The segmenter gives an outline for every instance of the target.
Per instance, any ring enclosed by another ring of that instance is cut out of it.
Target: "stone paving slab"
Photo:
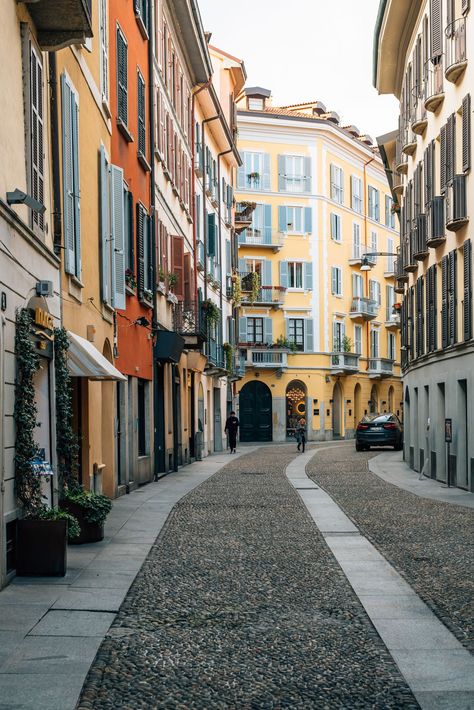
[[[52,636],[71,637],[96,637],[103,638],[107,632],[115,616],[113,613],[72,610],[59,610],[53,609],[48,611],[30,632],[29,636],[44,636],[48,637]]]

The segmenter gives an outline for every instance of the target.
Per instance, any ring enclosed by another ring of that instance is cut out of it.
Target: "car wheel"
[[[403,446],[402,442],[400,440],[396,445],[395,443],[394,449],[395,451],[399,451],[402,450]]]
[[[357,452],[363,451],[364,449],[364,447],[360,444],[356,443],[355,447]]]

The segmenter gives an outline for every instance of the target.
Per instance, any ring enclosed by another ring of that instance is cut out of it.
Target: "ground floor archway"
[[[302,418],[307,418],[306,408],[307,392],[306,384],[299,380],[291,380],[286,387],[285,399],[286,409],[286,435],[289,439],[294,437],[298,421]]]
[[[342,388],[339,382],[336,382],[333,389],[332,416],[332,423],[333,437],[335,438],[343,436],[343,395]]]
[[[354,389],[354,430],[356,429],[358,424],[362,418],[363,413],[362,409],[361,390],[361,386],[358,382]]]
[[[374,384],[372,387],[370,396],[369,411],[371,414],[375,414],[379,412],[379,400],[378,387]]]
[[[261,441],[259,442],[272,441],[272,396],[269,387],[264,383],[257,380],[252,380],[244,385],[239,394],[240,441],[245,442]]]

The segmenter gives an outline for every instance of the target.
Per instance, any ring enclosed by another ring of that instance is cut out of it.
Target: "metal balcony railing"
[[[408,169],[408,162],[407,155],[402,152],[402,139],[400,135],[396,140],[395,159],[395,169],[397,173],[402,174],[406,174]]]
[[[427,243],[427,220],[425,214],[419,214],[413,222],[413,229],[412,233],[413,239],[413,243],[412,247],[414,259],[420,261],[426,258],[430,252]]]
[[[393,305],[387,305],[386,310],[385,327],[400,327],[400,315],[398,311],[394,311]]]
[[[173,319],[174,331],[182,335],[197,335],[206,338],[206,322],[199,302],[192,302],[188,303],[180,302],[174,305]]]
[[[384,358],[369,358],[368,371],[369,375],[382,377],[385,376],[389,376],[393,375],[393,366],[394,362],[392,359]]]
[[[336,351],[331,353],[330,358],[331,358],[331,362],[330,366],[332,370],[335,370],[347,372],[357,372],[359,369],[359,361],[360,355],[355,353],[339,352]]]
[[[426,110],[434,112],[438,107],[444,98],[443,79],[443,63],[444,57],[441,55],[425,62],[424,75],[426,79],[425,84],[425,100],[424,102]]]
[[[447,186],[446,203],[446,228],[451,231],[456,231],[468,223],[466,191],[466,178],[465,174],[455,175],[451,184]]]
[[[264,367],[277,368],[287,366],[287,351],[269,350],[248,350],[247,361],[251,365],[255,367]]]
[[[350,316],[353,317],[359,316],[368,319],[372,319],[377,315],[379,307],[377,301],[364,297],[353,297],[350,310]]]
[[[242,284],[242,303],[247,305],[252,304],[264,304],[279,305],[283,303],[286,291],[286,287],[276,286],[278,287],[268,286],[261,286],[255,295],[255,299],[253,299],[250,291],[244,290],[244,286]]]
[[[282,246],[282,239],[280,235],[273,233],[271,227],[265,227],[258,229],[250,227],[239,233],[239,244],[250,246],[267,246],[276,248]]]
[[[445,227],[445,220],[444,216],[445,210],[445,200],[444,196],[435,196],[432,200],[429,209],[429,227],[427,237],[427,245],[434,248],[440,245],[446,240]]]
[[[221,370],[226,370],[225,358],[225,354],[222,345],[218,344],[214,339],[208,338],[206,345],[206,353],[208,361],[208,365],[214,368]]]
[[[414,134],[422,135],[427,125],[427,113],[424,100],[425,92],[425,88],[424,83],[421,83],[413,89],[413,98],[414,104],[411,116],[411,127]]]
[[[466,19],[463,17],[457,19],[446,27],[445,33],[446,55],[446,61],[445,76],[448,81],[456,82],[460,75],[464,70],[467,64],[466,43]]]

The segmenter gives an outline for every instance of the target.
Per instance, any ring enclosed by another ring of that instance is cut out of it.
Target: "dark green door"
[[[256,380],[246,383],[240,392],[239,399],[240,440],[243,442],[261,442],[272,441],[272,398],[270,389],[262,382]]]

